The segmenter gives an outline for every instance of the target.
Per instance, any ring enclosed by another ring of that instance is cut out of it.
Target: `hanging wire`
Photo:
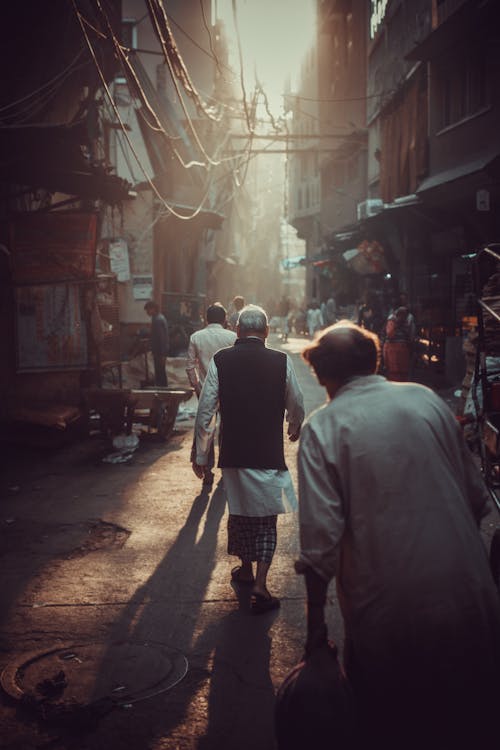
[[[78,60],[82,56],[84,49],[83,45],[82,47],[70,63],[61,71],[48,81],[33,91],[17,100],[6,105],[0,106],[0,113],[12,108],[14,108],[28,100],[34,97],[45,89],[58,81],[61,77],[65,78],[70,71],[72,72],[73,67],[75,66]]]
[[[134,69],[125,53],[124,49],[116,37],[108,17],[99,0],[95,0],[97,6],[103,18],[119,59],[123,64],[125,73],[129,84],[137,94],[144,106],[151,115],[156,123],[156,127],[150,126],[151,128],[163,133],[169,140],[179,140],[179,136],[174,136],[170,134],[165,130],[154,109],[149,102]]]
[[[331,99],[312,98],[296,94],[289,94],[290,98],[301,99],[299,100],[321,103],[344,103],[360,101],[364,101],[378,97],[382,98],[382,97],[394,94],[398,89],[392,89],[387,91],[358,97]]]
[[[147,125],[152,129],[158,132],[165,134],[170,141],[175,140],[179,140],[179,136],[172,136],[165,131],[154,109],[149,102],[134,69],[125,53],[124,49],[117,39],[110,22],[99,0],[95,0],[97,6],[103,17],[118,55],[125,67],[125,74],[128,71],[132,79],[132,86],[137,92],[139,97],[154,120],[156,127],[149,122],[145,116],[144,119]],[[209,166],[217,166],[225,161],[231,161],[233,157],[216,161],[209,156],[200,140],[185,106],[170,60],[166,51],[166,46],[164,49],[165,58],[178,96],[187,120],[196,142],[201,152],[206,157]],[[196,166],[208,169],[207,164],[203,162],[192,160],[186,163],[179,152],[170,143],[173,153],[184,168],[188,169]],[[158,26],[159,39],[162,44],[161,30]],[[149,3],[150,0],[145,0]]]
[[[222,71],[221,67],[220,62],[216,54],[213,43],[212,35],[207,20],[204,7],[203,0],[199,0],[204,25],[208,35],[210,48],[212,57],[215,62],[218,72],[222,77]]]
[[[140,113],[144,121],[153,131],[161,133],[168,139],[171,150],[183,168],[188,169],[195,167],[208,168],[204,162],[193,160],[189,162],[185,162],[178,150],[170,143],[175,140],[180,140],[180,136],[173,136],[166,131],[159,119],[154,109],[151,105],[141,85],[136,73],[125,52],[115,35],[109,20],[99,0],[95,0],[97,6],[103,17],[116,50],[118,56],[121,61],[128,81],[137,94],[147,111],[151,116],[156,124],[156,126],[151,123],[147,118],[144,112]]]
[[[246,120],[248,130],[251,135],[254,131],[254,126],[251,121],[250,114],[248,108],[244,77],[244,69],[241,39],[238,22],[236,0],[232,0],[232,5],[233,21],[236,33],[239,58],[240,72],[240,81],[243,98],[243,104]]]
[[[79,19],[85,38],[98,72],[111,105],[119,123],[124,137],[130,147],[131,151],[147,181],[151,186],[155,194],[168,211],[182,220],[188,220],[197,215],[202,208],[211,190],[213,179],[207,183],[207,188],[202,201],[198,207],[188,216],[180,214],[174,210],[172,206],[167,203],[159,193],[156,187],[152,182],[134,148],[127,133],[103,75],[94,52],[93,48],[87,33],[82,25],[82,19]],[[233,163],[240,158],[241,162],[238,166],[231,169],[231,174],[236,184],[241,186],[246,178],[249,163],[253,147],[250,139],[244,153],[244,157],[238,157],[233,156],[216,163],[222,163],[222,161],[229,163]],[[220,144],[219,149],[222,149],[230,135],[228,131],[223,143]],[[240,183],[240,178],[238,174],[244,169],[243,176]],[[78,15],[80,15],[74,1],[72,0],[75,9]],[[121,149],[124,149],[124,145],[119,140]]]
[[[276,120],[271,112],[267,95],[260,81],[256,76],[257,85],[257,89],[258,93],[262,95],[266,112],[270,120],[271,124],[273,128],[276,132],[281,132],[282,128],[278,125]]]
[[[160,20],[155,13],[155,5],[154,0],[146,0],[148,8],[150,8],[152,21],[157,30],[157,34],[165,54],[165,58],[178,97],[189,127],[201,152],[207,160],[210,166],[217,166],[226,161],[232,161],[232,157],[220,159],[216,161],[207,153],[197,133],[184,101],[180,88],[177,81],[176,69],[171,59],[167,42],[163,36]],[[163,8],[161,8],[163,15],[162,19],[167,25],[167,30],[169,34],[168,21],[164,13]],[[184,65],[180,57],[179,61]]]
[[[181,220],[190,220],[196,217],[202,210],[211,187],[210,180],[202,200],[196,209],[192,213],[187,216],[179,213],[165,200],[148,174],[127,132],[119,111],[114,101],[102,70],[97,59],[95,52],[76,4],[75,0],[70,0],[72,4],[93,61],[102,84],[124,136],[133,155],[140,169],[154,193],[160,202],[172,215]]]
[[[13,108],[21,102],[25,105],[16,107],[15,111],[7,112],[5,116],[1,118],[3,128],[14,127],[24,123],[35,115],[53,99],[60,90],[66,81],[72,74],[85,67],[89,64],[88,59],[78,65],[73,65],[56,76],[52,81],[52,85],[48,88],[50,82],[14,103],[7,105],[4,110]],[[34,125],[38,124],[43,125],[47,125],[47,123],[29,123]],[[41,95],[36,95],[41,92]]]
[[[163,4],[156,0],[146,0],[146,4],[159,40],[170,68],[174,70],[176,78],[181,81],[185,90],[189,97],[193,100],[200,112],[204,114],[210,119],[216,122],[220,122],[220,117],[212,114],[202,100],[190,78],[189,74],[176,45],[170,28],[169,21],[164,9]]]

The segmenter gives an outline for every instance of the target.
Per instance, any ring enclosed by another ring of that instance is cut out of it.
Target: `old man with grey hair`
[[[297,509],[297,500],[284,457],[284,418],[288,423],[288,436],[290,441],[297,441],[304,416],[303,399],[291,360],[287,354],[267,347],[265,342],[269,332],[267,315],[263,309],[254,305],[246,305],[239,314],[235,345],[218,351],[210,362],[200,397],[195,425],[196,457],[192,465],[196,475],[202,479],[215,426],[216,413],[220,411],[220,439],[219,460],[228,501],[228,553],[240,558],[241,564],[232,569],[231,577],[236,584],[252,586],[252,611],[257,614],[279,607],[279,599],[271,595],[267,587],[267,576],[275,551],[277,539],[277,515]],[[252,565],[256,562],[255,578]]]

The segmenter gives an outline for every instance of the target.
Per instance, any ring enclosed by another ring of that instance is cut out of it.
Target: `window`
[[[137,27],[135,19],[123,19],[121,27],[121,41],[124,46],[130,49],[137,49]]]
[[[484,59],[471,57],[460,61],[455,67],[444,74],[442,81],[442,118],[441,127],[445,128],[459,122],[464,119],[471,116],[485,108],[489,104],[486,81],[486,68]]]

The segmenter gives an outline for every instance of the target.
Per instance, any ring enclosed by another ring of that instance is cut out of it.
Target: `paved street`
[[[102,463],[103,441],[98,436],[46,456],[27,450],[23,461],[13,460],[5,466],[0,521],[2,572],[1,665],[23,666],[25,652],[36,651],[35,678],[50,678],[61,669],[71,678],[63,697],[91,701],[103,696],[101,658],[122,684],[125,706],[108,711],[97,721],[41,721],[37,726],[30,711],[19,714],[17,701],[5,697],[1,704],[2,748],[36,748],[53,741],[55,747],[152,749],[157,750],[199,748],[270,750],[273,746],[273,693],[283,677],[300,657],[305,634],[303,581],[292,571],[297,549],[297,523],[295,515],[279,518],[278,550],[269,579],[270,590],[282,600],[280,611],[257,617],[248,613],[248,593],[239,601],[230,583],[230,569],[237,561],[226,554],[226,506],[218,470],[213,493],[201,492],[200,482],[193,475],[189,464],[193,418],[181,422],[167,445],[143,440],[130,465]],[[303,340],[293,339],[286,347],[293,355],[309,412],[324,401],[323,392],[296,353],[303,345]],[[182,663],[175,664],[170,682],[181,679],[173,688],[163,674],[156,675],[144,643],[168,646],[164,672],[171,668],[169,654],[185,655],[190,668],[182,680]],[[70,644],[98,644],[94,652],[76,655],[93,666],[75,672],[73,660],[55,662],[43,654]],[[341,640],[341,625],[335,607],[330,613],[333,636]],[[287,444],[287,460],[294,477],[297,444]],[[114,645],[124,641],[139,645],[134,653],[126,654]],[[138,695],[159,693],[134,703]]]
[[[0,609],[0,668],[9,667],[11,696],[3,696],[0,705],[0,746],[13,750],[49,747],[114,750],[273,750],[273,695],[281,680],[300,657],[305,635],[304,583],[292,571],[298,545],[296,516],[280,517],[278,527],[278,550],[269,578],[270,590],[281,599],[281,610],[261,616],[249,614],[249,594],[232,589],[229,576],[234,560],[226,555],[226,506],[219,470],[212,493],[202,492],[189,464],[193,418],[181,421],[167,445],[144,439],[130,464],[105,464],[101,459],[106,450],[101,437],[93,437],[45,456],[29,450],[5,461],[0,510],[0,556],[2,567],[2,605]],[[62,670],[68,685],[59,693],[59,714],[32,704],[23,708],[14,687],[26,695],[46,679],[55,691],[54,678]],[[324,393],[297,354],[305,341],[293,338],[285,347],[292,355],[304,393],[307,413],[324,401]],[[341,644],[343,627],[333,597],[329,607],[330,635]],[[287,444],[287,461],[295,479],[296,444]],[[75,709],[84,703],[93,705],[85,714]],[[269,344],[278,344],[274,334]]]

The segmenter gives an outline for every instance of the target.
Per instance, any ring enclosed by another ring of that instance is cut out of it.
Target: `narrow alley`
[[[301,655],[305,636],[305,602],[303,581],[292,570],[298,544],[296,515],[279,518],[277,552],[268,583],[281,602],[281,610],[258,617],[249,613],[249,592],[232,590],[229,573],[235,560],[226,554],[226,505],[218,470],[212,494],[202,490],[189,462],[193,418],[179,422],[168,444],[143,441],[129,464],[104,464],[102,438],[92,437],[48,455],[36,454],[5,466],[0,524],[3,589],[1,616],[1,668],[11,665],[14,683],[24,669],[24,686],[64,671],[69,683],[60,700],[66,709],[43,717],[20,696],[1,699],[2,748],[68,747],[165,750],[199,748],[272,750],[274,691]],[[292,353],[308,413],[324,401],[324,393],[297,354],[305,341],[294,337],[284,347]],[[342,629],[337,607],[330,607],[331,636],[341,642]],[[95,705],[95,712],[76,719],[69,709],[73,702]],[[286,445],[288,463],[295,481],[296,443]],[[36,654],[31,678],[26,662]],[[278,345],[276,333],[269,344]],[[68,651],[77,655],[65,661]]]

